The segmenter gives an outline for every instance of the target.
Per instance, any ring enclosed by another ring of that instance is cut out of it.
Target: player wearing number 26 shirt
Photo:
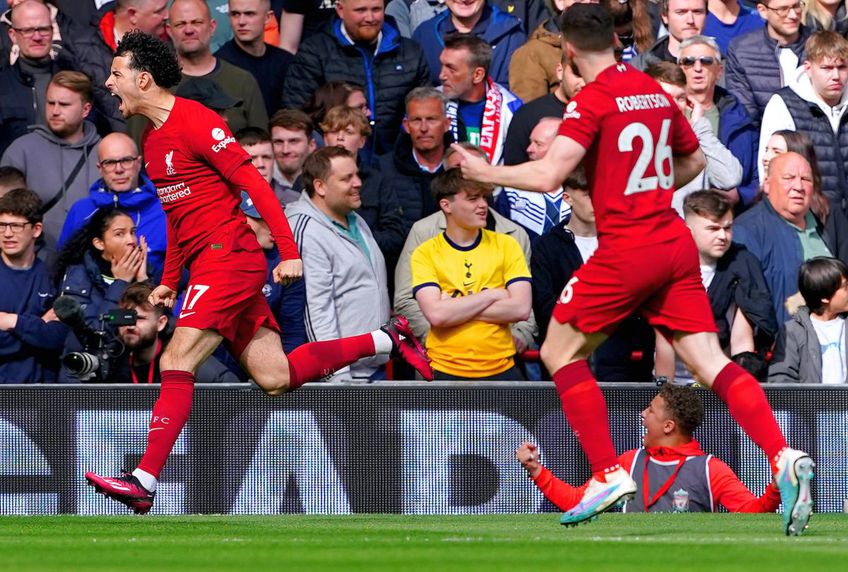
[[[557,304],[540,354],[556,385],[566,417],[587,456],[593,475],[579,503],[562,515],[561,524],[572,525],[589,520],[635,494],[637,484],[620,465],[610,435],[605,400],[588,365],[587,357],[625,317],[637,311],[670,340],[678,354],[701,383],[709,387],[727,404],[733,418],[770,459],[784,506],[784,529],[787,534],[799,535],[805,528],[813,507],[810,492],[813,462],[804,452],[789,449],[761,387],[751,375],[728,359],[720,349],[706,293],[701,283],[698,253],[690,233],[671,206],[674,188],[689,182],[703,168],[704,159],[695,136],[684,117],[652,78],[615,60],[613,19],[607,8],[598,4],[575,4],[560,19],[564,55],[588,84],[567,104],[558,135],[543,159],[513,166],[491,166],[457,146],[464,176],[480,182],[544,192],[559,185],[578,164],[584,163],[595,213],[599,242],[597,251],[566,285]]]
[[[302,277],[301,260],[281,205],[219,116],[198,103],[173,96],[169,90],[182,78],[175,54],[163,41],[135,30],[124,35],[115,55],[106,87],[119,99],[119,109],[124,116],[142,115],[151,122],[143,137],[144,160],[167,217],[168,246],[162,283],[151,292],[149,303],[173,308],[181,270],[187,267],[191,276],[174,332],[160,359],[161,391],[152,413],[145,452],[134,472],[107,478],[91,471],[85,474],[86,481],[98,491],[142,514],[151,510],[161,471],[191,412],[195,369],[223,342],[260,388],[272,395],[279,395],[325,376],[364,357],[395,352],[412,364],[427,380],[434,376],[426,354],[402,316],[395,316],[378,330],[353,336],[304,344],[287,356],[280,341],[279,328],[262,292],[267,272],[265,256],[240,207],[242,189],[247,192],[270,229],[283,260],[272,270],[275,281],[286,282]]]
[[[670,208],[674,187],[673,158],[699,152],[699,143],[685,118],[653,79],[626,64],[617,64],[606,68],[568,103],[558,134],[569,138],[587,150],[582,164],[590,175],[590,192],[595,212],[599,241],[598,251],[576,272],[553,314],[557,322],[574,324],[583,333],[602,332],[607,335],[627,316],[640,309],[652,325],[671,331],[715,332],[716,328],[700,276],[698,253],[683,220]]]

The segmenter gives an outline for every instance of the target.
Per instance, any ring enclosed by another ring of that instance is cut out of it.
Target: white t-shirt
[[[840,384],[845,383],[846,374],[845,367],[846,344],[845,337],[845,318],[840,317],[827,321],[817,320],[814,316],[811,320],[819,341],[822,360],[822,384]]]
[[[574,237],[575,243],[580,253],[584,263],[592,256],[597,249],[598,245],[598,240],[597,236],[588,236],[590,237],[578,236],[575,233]]]
[[[789,48],[779,48],[779,64],[781,71],[783,87],[784,86],[790,85],[795,82],[797,74],[797,69],[800,63],[797,55]]]
[[[701,264],[700,269],[702,280],[702,284],[707,291],[715,275],[717,267],[717,262],[712,264]]]

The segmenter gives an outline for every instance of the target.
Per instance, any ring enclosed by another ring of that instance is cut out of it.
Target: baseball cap
[[[194,77],[188,79],[178,87],[175,93],[177,96],[196,101],[216,111],[221,111],[242,105],[243,101],[228,95],[218,83],[213,80],[203,77]]]
[[[262,217],[257,210],[252,200],[246,191],[241,191],[241,195],[242,201],[240,207],[243,213],[248,216],[255,219],[262,219]]]

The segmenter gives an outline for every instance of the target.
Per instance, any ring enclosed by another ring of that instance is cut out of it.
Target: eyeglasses
[[[763,2],[763,4],[766,9],[775,13],[782,18],[786,17],[791,10],[793,10],[800,15],[802,10],[805,6],[805,2],[801,1],[793,5],[776,8],[772,8]]]
[[[107,159],[100,162],[99,165],[101,168],[107,171],[114,171],[118,164],[124,169],[128,169],[132,166],[135,161],[139,159],[139,156],[127,156],[117,159]]]
[[[54,29],[50,26],[45,26],[43,27],[13,28],[13,30],[19,34],[26,38],[31,38],[37,33],[41,36],[45,36],[50,35],[51,37]]]
[[[7,229],[11,230],[12,234],[20,234],[24,229],[27,225],[31,225],[34,223],[27,222],[23,223],[19,222],[14,222],[8,223],[0,222],[0,234],[4,234]]]
[[[687,56],[679,58],[678,62],[680,66],[685,67],[690,67],[694,66],[696,62],[700,62],[704,66],[710,66],[717,63],[718,59],[713,56]]]

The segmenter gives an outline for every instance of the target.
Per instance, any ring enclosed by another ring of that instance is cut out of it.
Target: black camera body
[[[124,345],[115,333],[114,328],[118,326],[134,325],[137,320],[137,312],[133,309],[116,309],[105,312],[99,316],[100,325],[99,329],[92,329],[85,322],[80,304],[75,300],[67,296],[60,296],[54,305],[54,310],[61,321],[69,327],[82,344],[82,351],[68,353],[61,357],[62,364],[72,374],[84,382],[108,382],[116,359],[123,355]]]

